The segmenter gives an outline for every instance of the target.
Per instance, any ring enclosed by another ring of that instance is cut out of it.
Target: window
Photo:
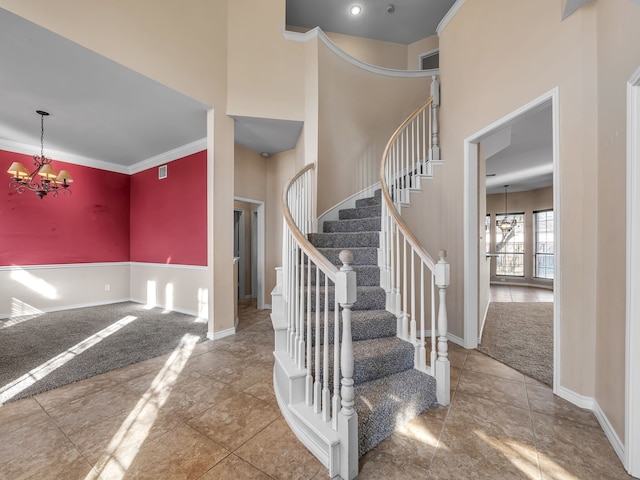
[[[534,265],[536,278],[554,279],[554,220],[553,210],[546,210],[544,211],[534,212],[534,223],[535,231],[534,236],[535,260]]]
[[[425,53],[420,56],[420,70],[424,70],[439,69],[439,50],[435,50],[430,52]]]
[[[524,277],[524,250],[525,246],[524,237],[524,213],[508,213],[507,215],[512,221],[512,227],[503,232],[500,228],[496,228],[496,276],[513,276]],[[505,214],[498,214],[496,217],[496,227],[503,220]]]

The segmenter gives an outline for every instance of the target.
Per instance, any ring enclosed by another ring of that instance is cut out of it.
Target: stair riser
[[[381,319],[374,322],[368,321],[357,321],[352,319],[352,341],[358,341],[376,338],[392,337],[396,336],[397,321],[393,315],[388,318]],[[333,311],[328,317],[329,328],[328,329],[328,344],[332,345],[334,342],[335,324]],[[324,346],[324,318],[321,311],[320,322],[320,339],[319,344]],[[316,321],[315,312],[312,315],[312,328],[311,330],[312,344],[315,345],[315,333]],[[306,321],[306,314],[304,322],[305,328],[304,335],[306,340],[307,319]],[[340,338],[342,333],[342,317],[340,314]]]
[[[386,306],[386,294],[382,288],[363,291],[358,290],[356,303],[353,305],[352,310],[384,310]],[[329,291],[328,307],[330,311],[334,311],[335,297],[333,290]],[[311,302],[311,310],[315,312],[316,298],[315,290],[312,289]],[[320,297],[320,303],[321,309],[324,309],[324,292],[321,292]]]
[[[369,197],[362,199],[356,200],[356,208],[372,206],[377,205],[381,205],[381,197]]]
[[[360,286],[380,286],[380,271],[379,267],[372,266],[352,265],[352,267],[356,273],[357,285]],[[313,286],[317,285],[316,268],[312,266],[311,271],[311,280],[310,284]],[[320,285],[323,286],[326,284],[326,277],[321,271],[320,276]],[[305,285],[309,285],[308,279],[305,279]],[[306,266],[305,269],[305,277],[307,274]],[[328,285],[333,285],[331,281]]]
[[[374,206],[359,207],[348,209],[344,209],[339,211],[339,220],[358,219],[362,219],[376,217],[381,217],[381,205],[372,205]]]
[[[353,259],[352,266],[359,265],[376,265],[378,261],[378,251],[377,247],[371,247],[367,248],[350,248],[353,255]],[[344,248],[320,248],[319,251],[333,264],[340,267],[342,263],[339,259],[339,254]]]

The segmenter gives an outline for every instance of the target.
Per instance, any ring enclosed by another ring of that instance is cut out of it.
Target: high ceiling
[[[401,44],[409,44],[435,34],[437,26],[455,2],[454,0],[307,0],[286,0],[286,24],[309,29],[318,26],[325,32],[332,32]],[[360,5],[361,13],[356,16],[350,14],[349,10],[352,5]]]

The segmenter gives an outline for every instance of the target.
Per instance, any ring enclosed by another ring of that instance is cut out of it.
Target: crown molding
[[[129,167],[78,155],[51,149],[47,149],[47,156],[57,161],[100,169],[120,173],[129,174]],[[0,139],[0,149],[16,153],[31,155],[37,154],[40,150],[40,146],[29,145],[4,139]]]
[[[422,77],[430,77],[434,74],[434,70],[423,71],[421,70],[396,70],[372,65],[361,61],[353,57],[345,52],[332,41],[319,27],[316,27],[304,33],[284,31],[283,35],[285,39],[298,42],[306,42],[317,37],[336,54],[344,60],[354,66],[373,73],[386,76],[411,78]]]
[[[47,156],[57,161],[130,175],[164,164],[207,149],[207,143],[206,138],[203,138],[152,157],[129,166],[103,161],[56,150],[47,149]],[[40,147],[4,139],[0,139],[0,150],[33,156],[39,151]]]
[[[137,163],[130,166],[127,173],[134,174],[187,156],[207,149],[207,138],[203,138],[182,146],[181,146]]]
[[[437,35],[440,36],[441,33],[462,6],[466,0],[457,0],[440,22],[437,27],[436,30]]]

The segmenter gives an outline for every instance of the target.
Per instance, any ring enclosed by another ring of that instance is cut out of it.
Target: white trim
[[[350,55],[345,52],[334,43],[318,26],[304,33],[285,31],[283,33],[284,38],[291,41],[302,42],[306,42],[317,37],[338,56],[354,66],[375,74],[394,77],[403,77],[410,78],[429,77],[433,75],[435,70],[427,70],[423,71],[417,70],[399,70],[376,66],[363,62]]]
[[[485,310],[481,324],[480,330],[478,334],[478,338],[477,341],[478,345],[481,344],[481,340],[482,338],[483,332],[486,322],[486,320],[489,308],[492,302],[490,301],[489,301],[486,306]]]
[[[209,268],[206,266],[191,265],[173,264],[154,263],[146,262],[129,262],[132,267],[137,267],[160,268],[178,269],[197,270],[205,271]]]
[[[560,386],[556,394],[560,397],[583,409],[594,410],[594,399],[591,397],[584,396],[573,391],[565,387]]]
[[[428,69],[422,70],[422,60],[428,56],[432,56],[436,54],[439,54],[439,47],[419,54],[418,57],[418,70],[433,72],[437,72],[438,73],[433,73],[433,75],[438,75],[439,73],[439,68],[437,69]]]
[[[272,310],[272,305],[270,304],[263,304],[263,309],[270,310]]]
[[[550,290],[554,290],[553,280],[549,280],[550,283],[539,283],[541,284],[533,283],[523,283],[504,281],[498,281],[492,280],[494,281],[490,281],[490,285],[503,286],[510,286],[525,287],[545,289]],[[540,281],[544,281],[541,278]]]
[[[261,310],[267,308],[265,302],[266,264],[266,232],[265,209],[265,203],[264,201],[238,196],[234,196],[234,201],[249,203],[258,205],[257,212],[258,216],[257,221],[258,237],[257,241],[258,245],[257,258],[258,293],[257,294],[257,309]]]
[[[624,446],[604,412],[601,408],[596,400],[594,400],[593,411],[602,429],[607,437],[615,452],[623,463],[624,465],[625,451]]]
[[[624,462],[626,470],[633,476],[640,477],[640,397],[640,301],[638,297],[640,293],[640,257],[636,247],[640,242],[640,210],[639,206],[640,198],[640,136],[640,68],[638,68],[627,82],[627,181],[626,272],[626,312],[625,395],[625,449]]]
[[[235,328],[231,328],[218,332],[208,332],[206,337],[210,340],[218,340],[236,334],[236,328],[234,327]]]
[[[99,263],[85,263],[63,264],[54,264],[32,265],[24,265],[0,266],[0,271],[28,270],[51,269],[76,268],[108,267],[121,266],[130,266],[130,262],[101,262]]]
[[[437,33],[439,37],[444,29],[452,19],[460,8],[461,8],[465,0],[457,0],[453,6],[449,10],[443,18],[438,25],[436,29],[436,33]]]
[[[180,313],[188,315],[199,318],[201,318],[197,311],[193,310],[173,307],[171,309],[167,309],[166,305],[160,303],[150,306],[153,308],[158,308],[171,311],[172,312]],[[142,299],[132,297],[132,298],[126,300],[144,305],[147,305],[147,301]]]
[[[207,138],[203,138],[185,145],[178,147],[142,161],[136,163],[128,167],[128,173],[133,174],[138,173],[151,168],[162,165],[207,149]]]
[[[448,333],[447,335],[447,339],[453,343],[460,346],[464,348],[466,348],[464,344],[464,340],[461,338],[451,333]]]
[[[551,99],[553,123],[553,145],[554,179],[553,191],[554,205],[554,221],[560,225],[559,156],[558,88],[556,87],[470,136],[464,140],[464,274],[464,348],[477,348],[478,336],[478,220],[477,216],[478,190],[478,144],[485,138],[514,120],[521,115],[542,106]],[[558,390],[560,383],[560,335],[559,306],[561,302],[559,260],[561,256],[559,229],[554,230],[554,244],[556,249],[554,257],[555,276],[554,295],[554,393]]]
[[[56,150],[47,149],[46,156],[51,158],[56,161],[79,165],[125,174],[129,174],[129,167],[122,165],[73,154]],[[0,139],[0,149],[16,153],[31,155],[38,153],[40,146],[34,146],[4,139]]]

